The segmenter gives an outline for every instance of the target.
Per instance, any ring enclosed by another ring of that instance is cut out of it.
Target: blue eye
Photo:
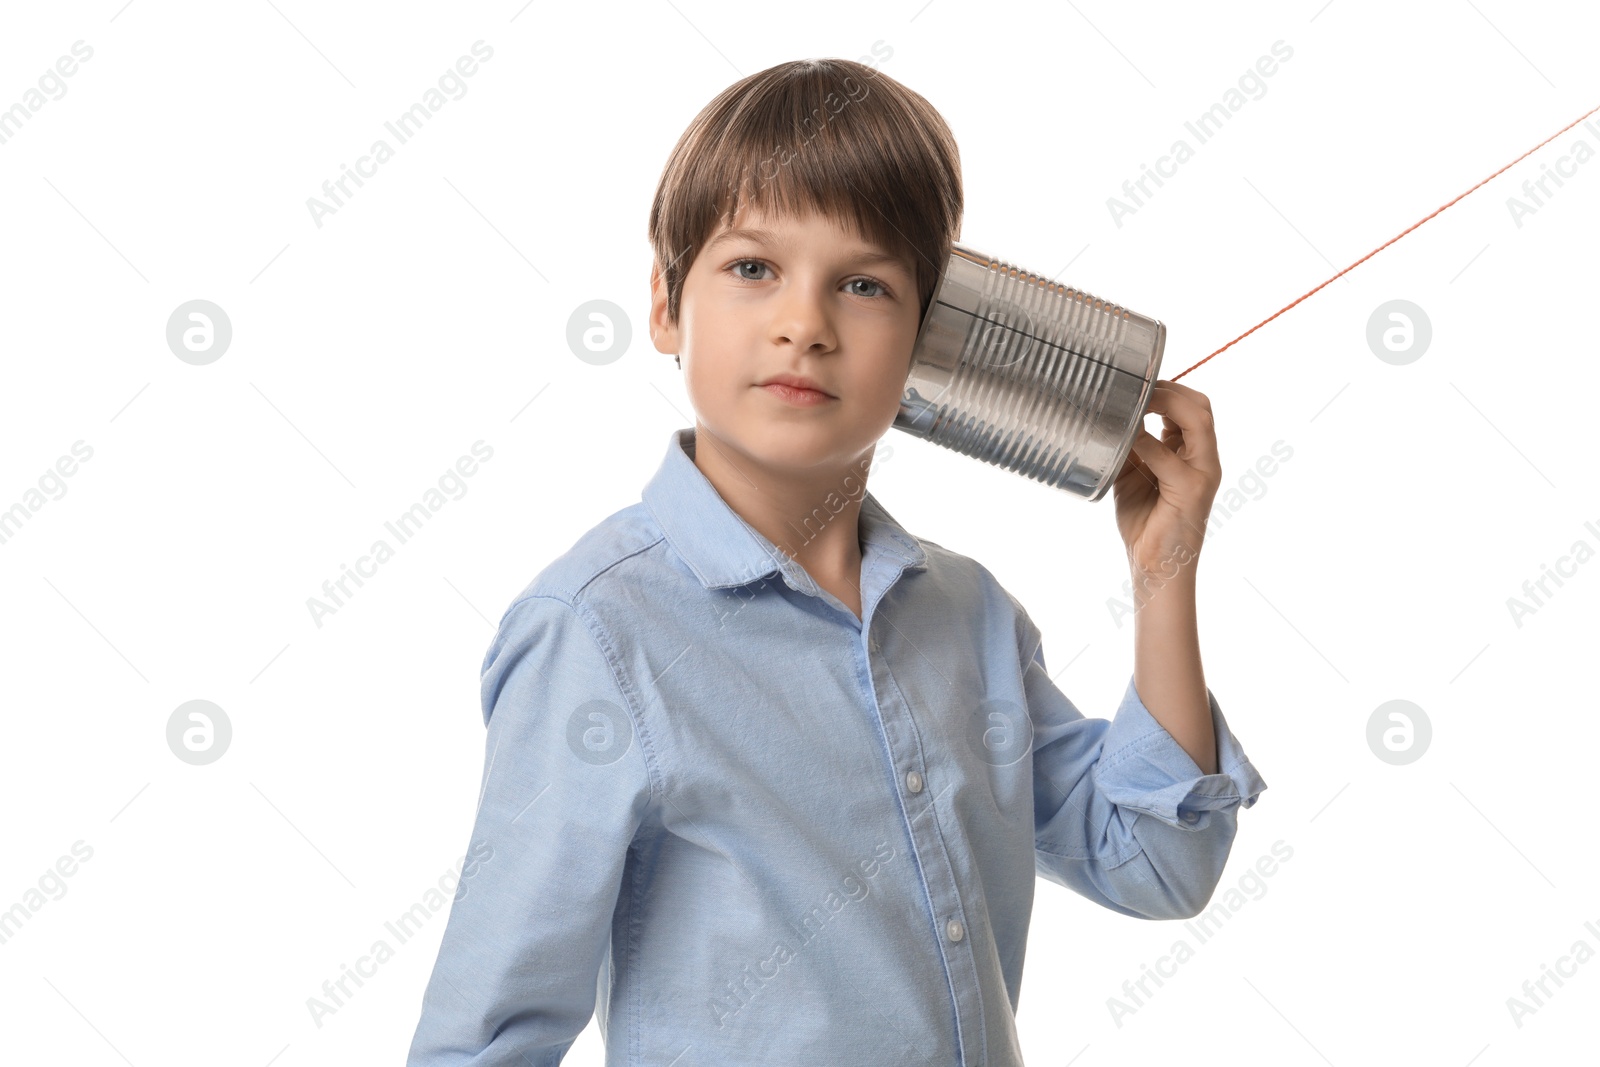
[[[757,259],[740,259],[730,264],[724,271],[731,272],[739,281],[755,282],[765,279],[745,273],[742,268],[750,265],[762,270],[767,269],[767,263]],[[852,292],[852,295],[873,299],[889,295],[887,287],[877,280],[864,276],[851,279],[846,285],[866,284],[875,288],[875,292]]]

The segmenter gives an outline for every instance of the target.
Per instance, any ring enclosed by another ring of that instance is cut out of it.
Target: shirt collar
[[[662,464],[643,489],[642,499],[665,534],[667,541],[708,590],[741,585],[780,571],[792,588],[815,595],[820,589],[800,565],[750,525],[729,506],[693,461],[696,431],[691,427],[672,431]],[[902,563],[906,569],[925,569],[927,555],[916,538],[908,533],[868,491],[862,499],[859,528],[864,566],[869,557],[879,552]]]

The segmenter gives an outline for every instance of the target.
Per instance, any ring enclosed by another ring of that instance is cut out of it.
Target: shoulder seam
[[[573,592],[573,597],[575,601],[590,584],[610,570],[635,556],[646,552],[667,540],[664,531],[652,541],[611,561],[598,569],[578,586]]]
[[[531,593],[517,599],[507,610],[507,614],[519,604],[536,599],[552,600],[565,606],[582,625],[594,643],[612,677],[613,683],[624,702],[624,711],[628,715],[643,755],[652,799],[658,801],[664,799],[664,786],[651,738],[643,726],[639,712],[640,698],[625,673],[619,669],[609,632],[591,610],[586,605],[575,603],[555,594]]]
[[[664,534],[660,534],[650,542],[617,557],[598,567],[571,590],[570,598],[559,590],[540,590],[537,580],[524,589],[506,608],[507,613],[522,601],[530,597],[538,596],[561,601],[570,607],[574,607],[586,588],[605,573],[633,557],[648,551],[667,540]]]
[[[1018,639],[1019,667],[1025,677],[1031,664],[1039,658],[1043,642],[1042,632],[1017,597],[983,564],[974,558],[972,562],[986,580],[993,584],[1009,601],[1013,612],[1013,627]]]

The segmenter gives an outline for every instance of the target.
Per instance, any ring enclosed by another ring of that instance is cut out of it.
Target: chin
[[[747,423],[737,438],[741,447],[767,465],[774,467],[810,467],[846,455],[849,451],[836,428],[821,419],[808,423],[804,420],[765,418],[757,422]]]

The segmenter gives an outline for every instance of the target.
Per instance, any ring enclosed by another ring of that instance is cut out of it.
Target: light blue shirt
[[[540,573],[506,610],[482,667],[482,704],[488,732],[481,795],[459,884],[407,1061],[409,1067],[555,1065],[597,1013],[610,1066],[1022,1065],[1015,1022],[1036,873],[1129,917],[1190,918],[1206,906],[1230,853],[1238,813],[1266,788],[1208,693],[1221,773],[1206,776],[1142,704],[1131,680],[1113,719],[1085,718],[1049,678],[1037,626],[983,565],[906,532],[868,491],[861,500],[861,619],[730,508],[692,461],[695,432],[676,430],[640,501],[609,516]]]

